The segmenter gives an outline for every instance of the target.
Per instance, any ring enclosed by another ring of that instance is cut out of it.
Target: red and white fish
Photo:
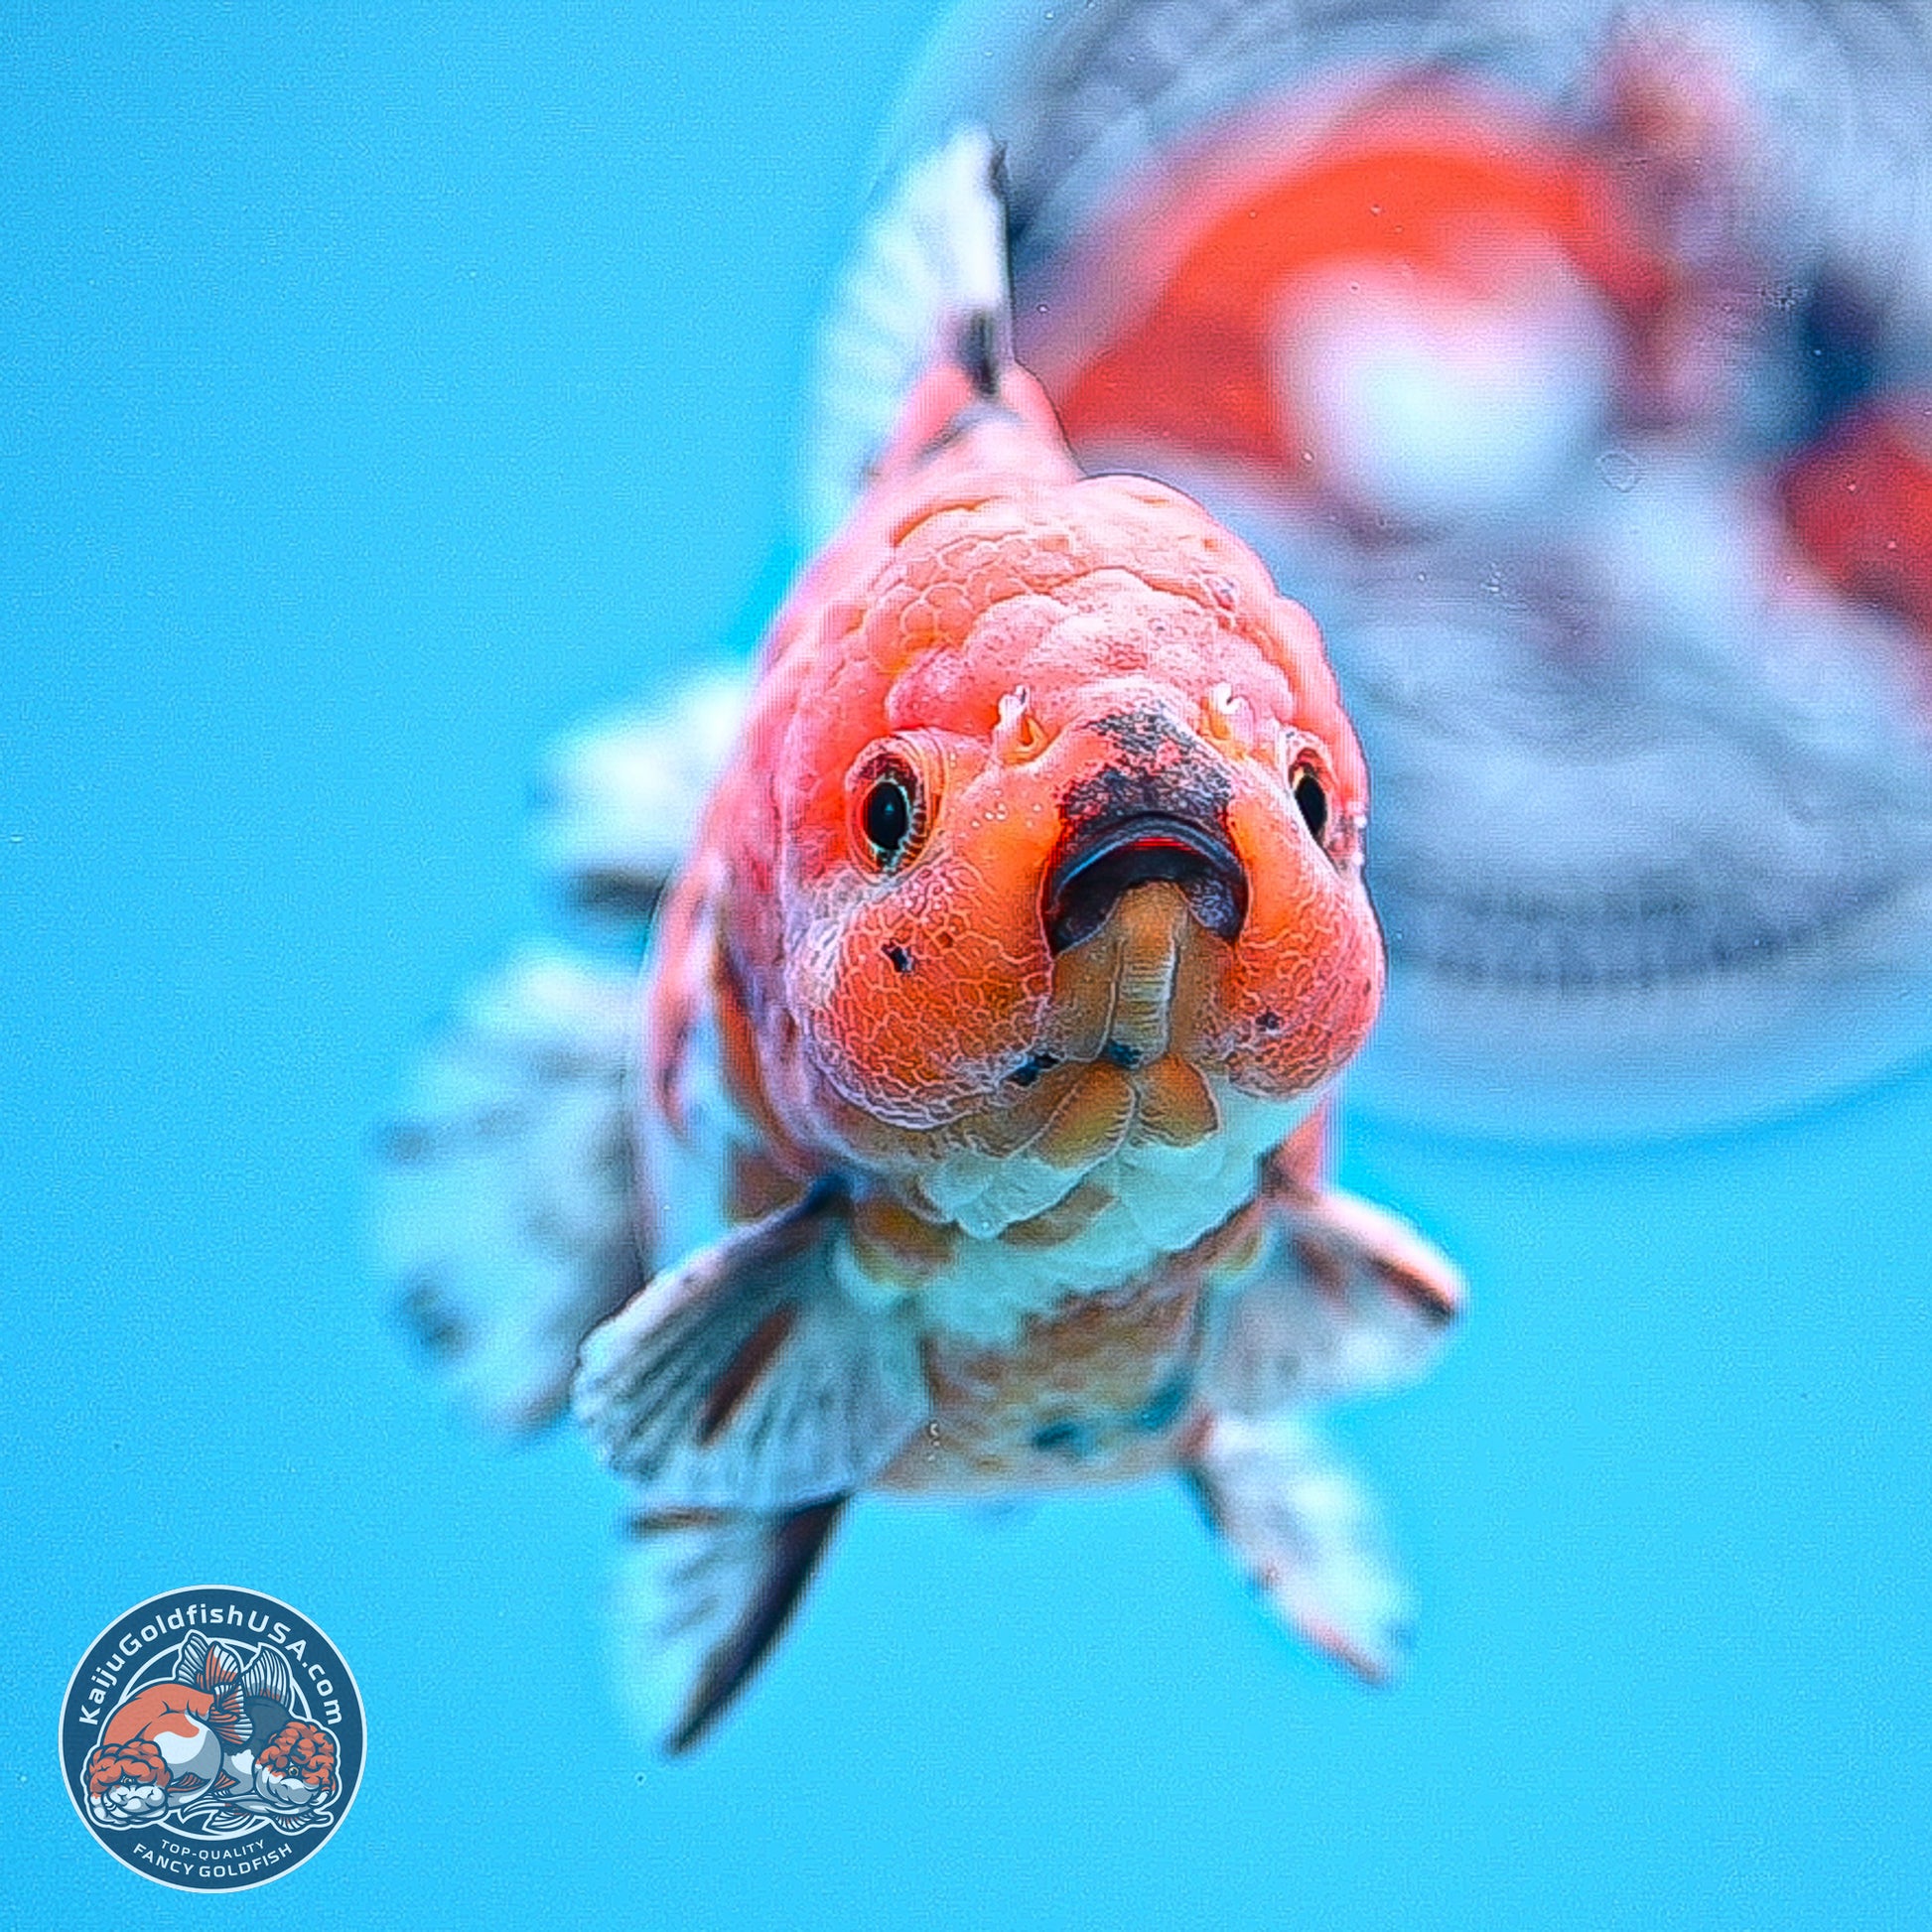
[[[1932,394],[1907,391],[1855,407],[1788,463],[1779,480],[1779,493],[1794,536],[1808,559],[1837,590],[1889,613],[1910,629],[1932,694]]]
[[[963,134],[913,173],[886,220],[930,274],[936,349],[846,527],[801,576],[764,642],[748,720],[657,917],[629,1116],[584,1130],[612,1094],[612,981],[553,962],[519,969],[437,1063],[430,1104],[398,1138],[391,1252],[419,1319],[461,1363],[515,1335],[479,1394],[525,1419],[555,1403],[571,1329],[626,1281],[614,1256],[641,1231],[655,1272],[582,1342],[575,1418],[633,1494],[627,1610],[635,1692],[671,1749],[691,1744],[739,1690],[778,1633],[849,1500],[860,1492],[982,1498],[1178,1471],[1255,1586],[1307,1637],[1372,1678],[1395,1664],[1407,1616],[1357,1491],[1328,1465],[1308,1427],[1314,1406],[1419,1373],[1462,1300],[1456,1271],[1403,1222],[1326,1184],[1324,1136],[1334,1081],[1367,1037],[1382,990],[1382,944],[1362,880],[1367,779],[1314,624],[1242,545],[1188,497],[1134,477],[1081,477],[1038,386],[1010,358],[1001,208],[985,138]],[[479,1254],[458,1203],[509,1186],[522,1218],[490,1215],[552,1322],[511,1313],[504,1258]],[[453,1096],[518,1093],[491,1138]],[[545,1180],[545,1149],[578,1151]]]
[[[189,1804],[211,1800],[243,1812],[310,1810],[328,1799],[335,1789],[335,1742],[325,1728],[293,1717],[287,1661],[267,1643],[245,1666],[233,1650],[193,1630],[181,1645],[174,1678],[142,1686],[110,1712],[86,1766],[87,1802],[95,1821],[110,1826],[140,1825]]]

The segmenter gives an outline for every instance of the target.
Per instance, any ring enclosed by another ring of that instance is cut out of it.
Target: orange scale
[[[1066,613],[1066,606],[1055,597],[1027,589],[1018,589],[988,605],[975,621],[970,641],[975,650],[1003,656],[1026,650],[1043,641]]]
[[[889,640],[883,649],[874,644],[870,653],[880,669],[895,677],[900,675],[920,657],[946,644],[950,638],[947,623],[920,594],[911,598],[895,612]]]
[[[1026,526],[1018,507],[1010,502],[978,496],[968,501],[949,501],[925,505],[906,520],[895,537],[898,566],[908,583],[921,590],[956,573],[960,545],[1001,540],[1020,533]]]
[[[904,618],[917,602],[917,593],[901,581],[889,581],[869,603],[857,641],[859,653],[874,672],[889,678],[897,676],[917,651],[904,633]]]

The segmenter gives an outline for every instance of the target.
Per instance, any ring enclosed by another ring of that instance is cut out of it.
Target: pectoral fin
[[[1214,1419],[1187,1473],[1202,1510],[1240,1568],[1270,1607],[1309,1642],[1371,1682],[1387,1682],[1406,1655],[1410,1625],[1408,1593],[1389,1563],[1372,1508],[1356,1481],[1331,1461],[1306,1426],[1290,1416],[1260,1422],[1222,1415]]]
[[[1429,1367],[1463,1301],[1462,1277],[1449,1260],[1398,1217],[1349,1194],[1279,1194],[1268,1202],[1269,1220],[1260,1252],[1249,1267],[1217,1291],[1202,1388],[1215,1408],[1239,1415],[1259,1416],[1415,1380]]]
[[[831,1254],[847,1223],[845,1191],[828,1182],[797,1205],[737,1230],[657,1277],[585,1341],[574,1396],[576,1415],[613,1470],[636,1482],[646,1511],[715,1510],[784,1511],[851,1492],[886,1467],[928,1414],[928,1394],[913,1327],[900,1312],[858,1308],[833,1280]]]

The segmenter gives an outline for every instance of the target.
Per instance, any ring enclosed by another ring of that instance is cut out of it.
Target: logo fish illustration
[[[85,1771],[88,1809],[97,1824],[137,1827],[185,1805],[213,1799],[235,1810],[302,1810],[323,1804],[335,1790],[336,1745],[326,1728],[293,1717],[288,1666],[274,1647],[263,1643],[245,1669],[232,1648],[192,1630],[181,1644],[174,1678],[145,1686],[123,1700],[106,1720]]]
[[[514,965],[431,1059],[411,1113],[392,1135],[384,1238],[407,1315],[487,1414],[520,1426],[571,1408],[605,1462],[631,1487],[630,1688],[669,1749],[694,1743],[743,1687],[782,1628],[850,1499],[861,1491],[982,1498],[1178,1471],[1254,1586],[1307,1638],[1373,1679],[1397,1663],[1408,1616],[1359,1492],[1329,1464],[1309,1424],[1320,1403],[1420,1374],[1462,1301],[1456,1271],[1407,1225],[1325,1181],[1331,1087],[1367,1038],[1382,990],[1382,944],[1362,880],[1367,777],[1311,619],[1280,594],[1255,556],[1188,497],[1135,477],[1081,477],[1039,387],[1012,359],[998,173],[986,138],[965,133],[910,172],[877,231],[883,300],[925,313],[928,360],[845,528],[803,573],[765,638],[747,721],[660,904],[648,839],[629,867],[608,831],[624,809],[572,766],[600,902],[655,911],[639,1026],[621,974],[545,952]]]

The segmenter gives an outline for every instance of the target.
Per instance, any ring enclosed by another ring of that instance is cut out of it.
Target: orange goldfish
[[[543,962],[515,974],[456,1057],[492,1069],[472,1092],[549,1087],[554,1134],[526,1104],[510,1146],[597,1147],[577,1228],[526,1271],[558,1311],[547,1367],[495,1378],[505,1412],[540,1414],[561,1384],[557,1339],[629,1295],[582,1339],[572,1398],[577,1423],[634,1495],[629,1615],[639,1697],[669,1749],[690,1745],[742,1688],[781,1629],[849,1499],[861,1491],[980,1498],[1179,1471],[1248,1577],[1306,1636],[1372,1678],[1394,1666],[1406,1615],[1359,1495],[1329,1467],[1306,1424],[1313,1404],[1418,1373],[1462,1299],[1455,1270],[1401,1221],[1326,1185],[1324,1136],[1334,1082],[1366,1039],[1382,992],[1383,948],[1362,879],[1366,773],[1311,618],[1279,593],[1254,555],[1185,495],[1134,477],[1083,478],[1036,383],[1013,361],[992,150],[968,133],[915,171],[902,199],[934,264],[934,351],[845,527],[800,577],[765,638],[747,721],[655,918],[627,1113],[598,1116],[621,1001],[606,977]],[[505,1311],[502,1257],[479,1259],[422,1202],[507,1178],[541,1201],[515,1155],[463,1141],[448,1080],[403,1145],[400,1267],[421,1323],[458,1359],[541,1326]],[[598,1044],[574,1066],[529,1044],[571,1011]],[[616,1257],[640,1232],[656,1266],[639,1287]]]

